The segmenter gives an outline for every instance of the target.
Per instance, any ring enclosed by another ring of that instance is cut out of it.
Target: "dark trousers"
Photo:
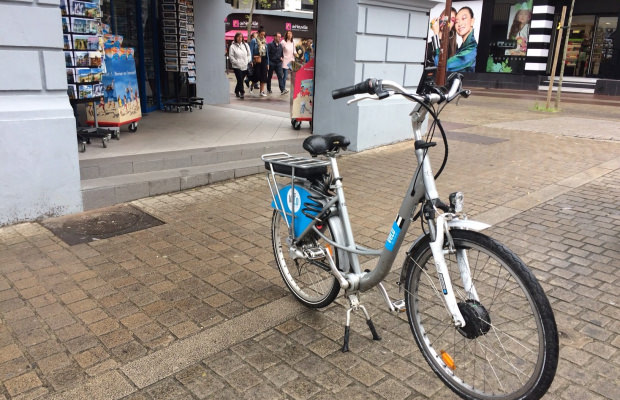
[[[258,81],[262,83],[268,83],[267,77],[268,73],[267,57],[265,56],[261,56],[261,63],[257,64],[255,68],[257,75],[257,80],[255,81]]]
[[[267,82],[267,90],[271,92],[271,83],[274,71],[276,73],[280,90],[282,93],[285,89],[285,82],[283,78],[283,72],[282,63],[278,63],[280,64],[270,64],[269,66],[269,70]]]
[[[234,71],[237,82],[235,88],[235,94],[244,94],[244,87],[243,82],[245,77],[247,73],[247,71],[243,71],[237,68],[234,68],[233,71]]]

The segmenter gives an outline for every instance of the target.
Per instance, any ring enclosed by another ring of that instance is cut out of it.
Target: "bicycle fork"
[[[472,281],[466,250],[463,249],[455,250],[449,231],[449,227],[446,220],[446,214],[439,214],[435,220],[435,240],[430,242],[430,246],[443,296],[444,302],[453,319],[455,326],[461,328],[466,325],[465,321],[458,306],[445,258],[445,253],[455,252],[464,290],[468,294],[468,298],[479,301],[478,296]],[[449,242],[449,249],[444,251],[444,245],[447,238]],[[430,220],[428,224],[433,224]]]

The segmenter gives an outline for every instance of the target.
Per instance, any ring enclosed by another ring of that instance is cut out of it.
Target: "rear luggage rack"
[[[302,178],[306,178],[306,179],[325,174],[330,163],[330,162],[313,158],[308,158],[292,156],[287,153],[282,152],[278,153],[265,154],[261,158],[265,163],[265,168],[273,173],[277,173],[277,174]]]
[[[327,173],[327,169],[331,162],[314,158],[308,158],[293,156],[283,152],[262,155],[261,160],[265,163],[265,167],[269,172],[267,178],[275,207],[284,215],[291,217],[291,225],[286,217],[284,219],[289,229],[289,233],[294,231],[295,221],[294,213],[287,212],[283,200],[280,195],[280,189],[286,185],[277,183],[276,176],[283,176],[291,179],[290,184],[293,191],[296,184],[296,180],[301,179],[306,180],[315,177],[319,177]]]

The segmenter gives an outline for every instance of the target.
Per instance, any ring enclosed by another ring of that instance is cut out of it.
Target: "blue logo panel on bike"
[[[389,250],[389,251],[393,251],[395,245],[399,236],[404,220],[398,214],[393,224],[392,228],[385,244],[385,248]]]
[[[272,201],[271,207],[282,212],[282,205],[284,209],[284,215],[290,225],[292,221],[291,213],[294,217],[294,232],[296,239],[301,234],[312,221],[312,219],[304,215],[303,211],[305,207],[304,206],[309,200],[310,192],[304,188],[296,185],[293,190],[290,185],[288,185],[279,190],[279,198],[276,196],[276,202]],[[284,203],[277,207],[275,202],[280,203],[280,199]]]

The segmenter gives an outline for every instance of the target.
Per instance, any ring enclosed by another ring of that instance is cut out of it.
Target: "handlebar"
[[[468,90],[462,90],[462,74],[458,73],[452,73],[448,79],[450,83],[450,89],[442,88],[435,88],[431,94],[421,95],[409,92],[399,84],[393,81],[370,78],[352,86],[336,89],[332,91],[332,98],[337,99],[358,94],[366,94],[375,95],[378,97],[365,96],[359,100],[368,98],[381,99],[388,97],[390,94],[387,90],[392,90],[397,94],[401,94],[408,98],[417,102],[435,104],[445,101],[450,102],[460,95],[467,97],[472,93]]]
[[[369,93],[370,94],[375,94],[375,90],[377,86],[378,80],[373,78],[368,79],[352,86],[336,89],[332,91],[332,98],[337,99],[357,94]]]

